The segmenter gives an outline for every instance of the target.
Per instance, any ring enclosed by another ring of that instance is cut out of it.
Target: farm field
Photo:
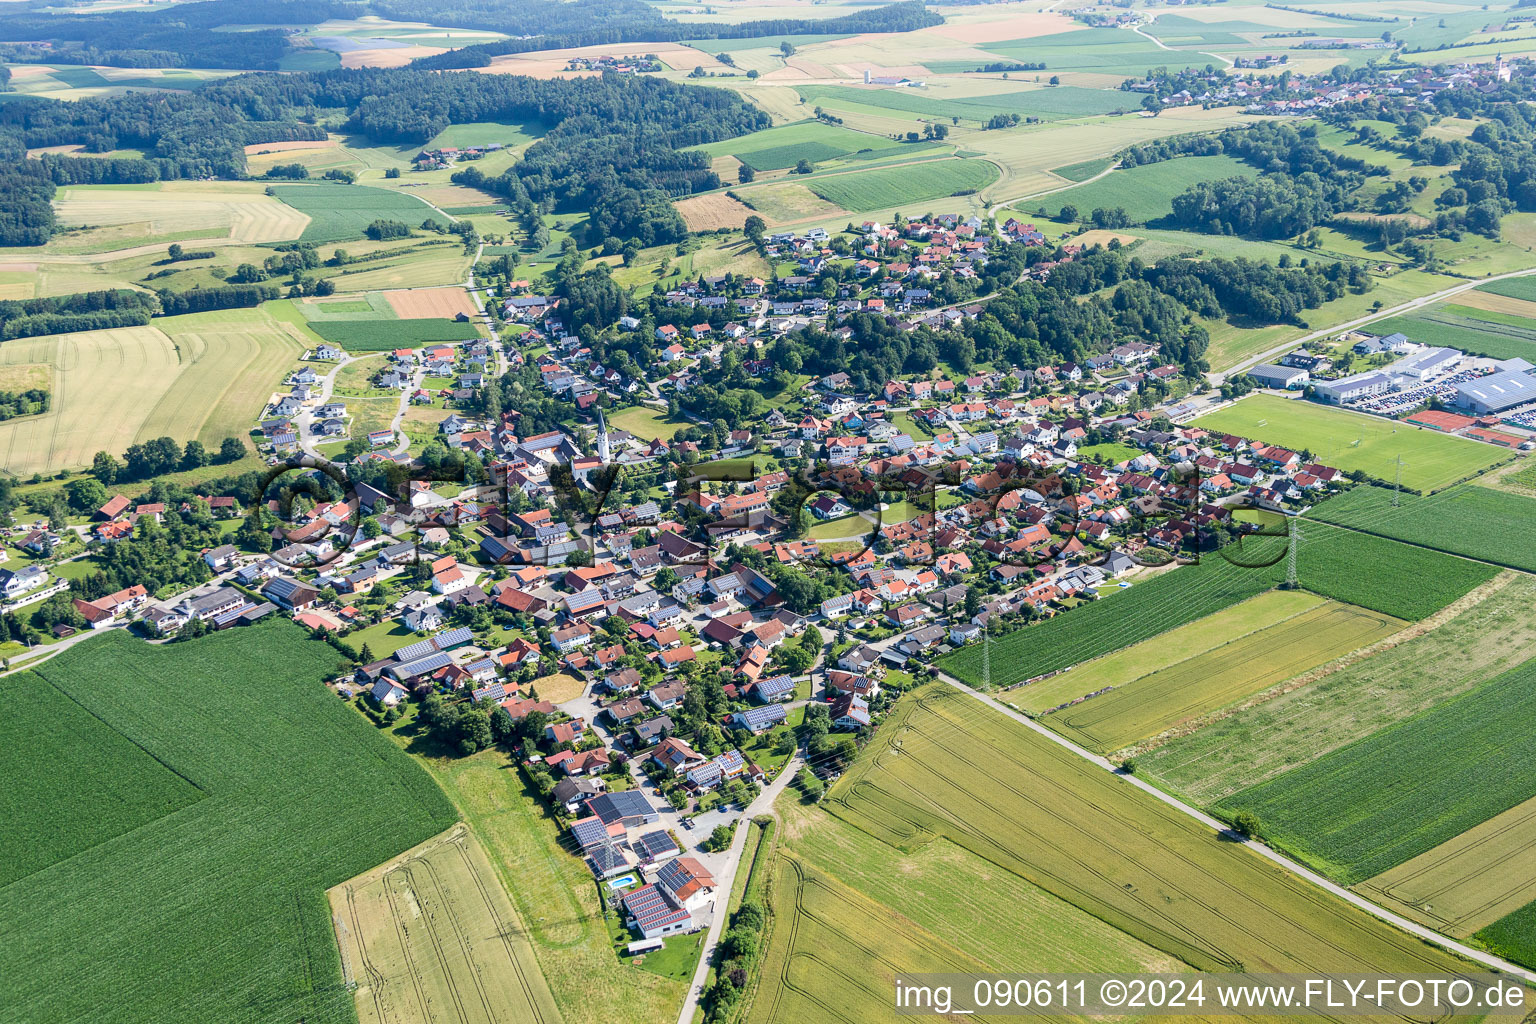
[[[425,318],[405,320],[350,320],[316,321],[310,325],[312,330],[326,340],[354,352],[384,351],[405,347],[416,347],[425,343],[469,340],[480,336],[475,323],[441,318]]]
[[[992,164],[981,160],[939,160],[807,179],[804,185],[819,197],[850,211],[871,211],[893,206],[917,204],[967,191],[979,191],[997,179],[998,171]]]
[[[723,228],[741,228],[753,213],[751,208],[730,196],[720,193],[701,196],[696,196],[674,201],[674,205],[690,231],[705,231]]]
[[[1350,885],[1409,860],[1536,795],[1536,732],[1511,726],[1536,711],[1536,663],[1535,659],[1419,715],[1216,803],[1215,808],[1230,814],[1246,810],[1258,816],[1265,839],[1299,855],[1335,879]]]
[[[1088,89],[1071,86],[1039,88],[1021,88],[1011,83],[998,82],[996,91],[966,95],[924,95],[925,90],[835,85],[812,85],[796,87],[806,102],[837,109],[847,105],[867,107],[947,121],[956,116],[975,122],[984,122],[998,113],[1014,113],[1049,121],[1139,109],[1139,98],[1114,90]]]
[[[1356,886],[1359,891],[1391,909],[1457,937],[1467,937],[1536,900],[1536,800],[1527,800],[1434,848]]]
[[[442,758],[416,734],[415,725],[404,720],[392,731],[396,741],[412,751],[460,811],[472,834],[479,840],[526,928],[538,963],[565,1024],[605,1024],[617,1020],[659,1021],[676,1015],[686,984],[635,968],[615,955],[590,869],[563,846],[558,826],[503,753],[490,749],[466,758]]]
[[[417,318],[452,318],[460,314],[470,317],[476,316],[479,312],[469,294],[461,287],[442,287],[438,288],[400,289],[383,292],[383,297],[395,314],[402,320]]]
[[[1391,617],[1328,601],[1161,670],[1125,679],[1109,692],[1043,718],[1052,729],[1100,753],[1108,753],[1158,735],[1395,632],[1406,623]]]
[[[1536,361],[1536,324],[1523,322],[1519,317],[1501,317],[1495,312],[1484,313],[1477,317],[1460,315],[1443,306],[1422,313],[1388,318],[1370,325],[1370,329],[1381,334],[1400,332],[1419,343],[1459,348],[1471,354],[1500,359],[1520,357]],[[1499,322],[1512,319],[1515,323]]]
[[[929,685],[900,700],[863,756],[829,789],[824,805],[831,813],[910,856],[937,840],[951,841],[1197,969],[1262,971],[1380,971],[1453,969],[1454,959],[1317,891],[1104,771],[949,687]],[[993,781],[984,787],[973,784],[982,774]]]
[[[1000,686],[1077,665],[1181,626],[1261,593],[1274,585],[1274,579],[1265,573],[1233,566],[1218,558],[1209,558],[1200,564],[1164,571],[1134,583],[1129,589],[1106,588],[1106,597],[1052,619],[992,640],[991,653],[993,684]],[[940,659],[938,667],[973,685],[982,685],[982,646],[972,644]]]
[[[1209,804],[1307,763],[1472,688],[1536,656],[1536,626],[1528,612],[1536,596],[1536,581],[1508,572],[1436,618],[1404,633],[1402,642],[1250,707],[1245,707],[1151,751],[1137,754],[1137,772],[1197,803]]]
[[[101,1018],[105,1006],[114,1021],[352,1019],[352,996],[345,988],[323,891],[449,827],[453,809],[428,776],[318,683],[337,666],[337,654],[287,621],[274,621],[181,644],[154,647],[119,631],[96,637],[39,666],[36,675],[129,744],[136,744],[203,794],[196,802],[0,888],[0,907],[11,933],[27,940],[0,946],[0,1016],[42,1022]],[[78,782],[105,767],[94,747],[71,744],[49,743],[52,776]],[[29,813],[52,815],[52,804]]]
[[[1308,514],[1313,519],[1509,567],[1536,572],[1536,553],[1530,542],[1536,527],[1536,500],[1479,486],[1462,485],[1429,497],[1401,496],[1395,508],[1391,490],[1364,484],[1320,503]]]
[[[759,172],[793,168],[801,158],[815,163],[847,156],[863,150],[893,153],[912,148],[889,138],[810,120],[768,128],[742,137],[706,144],[696,148],[714,157],[731,156]]]
[[[1403,457],[1402,486],[1427,492],[1446,487],[1508,458],[1501,450],[1475,442],[1373,417],[1307,402],[1258,394],[1193,420],[1193,425],[1299,451],[1309,449],[1318,461],[1346,472],[1358,470],[1377,480],[1393,481],[1397,470],[1395,458]]]
[[[377,219],[396,220],[416,229],[425,219],[444,220],[427,203],[403,192],[360,185],[326,184],[286,184],[270,186],[277,199],[310,218],[299,239],[317,244],[363,239],[365,226]],[[354,283],[353,290],[363,290]]]
[[[34,258],[57,254],[96,254],[156,243],[163,247],[173,241],[195,241],[207,245],[275,242],[299,238],[310,222],[306,214],[265,195],[261,183],[173,181],[130,186],[92,185],[61,188],[55,201],[60,225],[82,229],[61,231],[44,246],[8,251]]]
[[[1085,218],[1096,208],[1124,208],[1133,223],[1142,223],[1166,216],[1171,213],[1171,199],[1196,182],[1238,177],[1255,177],[1258,173],[1250,166],[1228,155],[1185,157],[1113,171],[1104,178],[1055,193],[1041,201],[1050,215],[1057,216],[1062,207],[1070,205],[1077,209],[1079,218]]]
[[[52,407],[43,415],[0,423],[0,468],[21,476],[87,465],[99,449],[119,454],[133,442],[166,435],[216,444],[227,436],[244,437],[271,392],[293,366],[306,345],[295,332],[262,309],[238,309],[155,319],[151,325],[14,340],[0,348],[0,365],[45,364],[52,368],[55,384]]]
[[[458,1021],[485,1024],[507,1020],[554,1024],[562,1019],[537,964],[525,928],[477,839],[461,824],[410,852],[328,891],[340,946],[344,978],[353,983],[359,1020],[365,1024],[383,1024],[403,1020],[441,1020],[451,1007]]]
[[[1501,295],[1532,302],[1536,302],[1536,279],[1525,277],[1486,283],[1480,286],[1475,290],[1496,295]]]
[[[8,781],[0,807],[8,826],[0,836],[0,888],[203,799],[204,794],[191,782],[155,760],[153,756],[75,704],[64,693],[30,672],[0,678],[0,695],[9,710],[0,723],[0,767]],[[88,757],[58,757],[60,750],[90,752]]]
[[[1496,954],[1528,967],[1536,967],[1536,901],[1511,913],[1476,933],[1475,938],[1485,947]]]

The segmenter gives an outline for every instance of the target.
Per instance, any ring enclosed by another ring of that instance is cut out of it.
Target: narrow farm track
[[[1335,884],[1314,871],[1254,840],[1242,840],[1243,845],[1301,879],[1401,930],[1485,966],[1536,983],[1536,973],[1481,950],[1476,949],[1385,909],[1351,890]],[[1232,835],[1226,825],[1196,808],[1132,775],[1124,774],[1108,760],[1053,732],[1027,716],[978,691],[943,672],[938,672],[938,678],[962,693],[1021,724],[1057,745],[1115,775],[1171,808],[1191,818],[1224,837]]]

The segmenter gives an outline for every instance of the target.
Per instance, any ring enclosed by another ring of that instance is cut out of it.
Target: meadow
[[[25,939],[0,946],[0,1016],[41,1022],[89,1019],[122,1021],[211,1020],[262,1022],[355,1019],[351,994],[345,987],[324,890],[436,835],[454,822],[453,808],[427,775],[319,683],[340,666],[336,652],[287,621],[274,621],[182,644],[151,646],[119,630],[94,638],[39,666],[34,674],[77,707],[204,794],[195,803],[92,846],[0,889],[0,908],[11,934]],[[85,765],[101,766],[97,747],[72,745],[47,732],[47,757],[55,779],[86,782]],[[107,808],[95,790],[86,798],[55,788],[49,799],[24,809],[34,819],[53,817],[58,800]]]
[[[1536,900],[1536,799],[1525,801],[1414,858],[1360,884],[1356,888],[1383,905],[1454,936],[1465,938]]]
[[[909,856],[943,839],[985,858],[994,868],[1014,874],[1198,970],[1299,971],[1446,970],[1456,963],[1451,957],[1321,893],[1193,820],[1137,791],[1130,784],[950,688],[937,683],[915,691],[897,704],[864,754],[829,790],[823,806],[831,813]]]
[[[1079,218],[1085,218],[1096,208],[1124,208],[1133,223],[1144,223],[1171,214],[1171,199],[1196,182],[1238,177],[1255,177],[1257,172],[1250,166],[1229,155],[1186,157],[1117,170],[1095,181],[1052,194],[1030,209],[1044,208],[1051,216],[1058,216],[1063,205],[1076,207]]]
[[[1108,114],[1118,111],[1139,109],[1140,98],[1135,95],[1112,90],[1091,89],[1069,86],[1021,89],[999,83],[1001,88],[995,92],[960,96],[934,96],[923,90],[908,88],[867,88],[836,85],[814,85],[797,87],[805,101],[835,108],[844,103],[912,114],[948,122],[953,116],[984,122],[999,113],[1012,113],[1049,120]]]
[[[399,221],[414,229],[430,218],[444,224],[444,218],[425,202],[404,192],[357,185],[331,184],[289,184],[270,186],[272,194],[282,202],[308,216],[310,220],[299,237],[301,241],[321,244],[362,239],[366,225],[377,219]],[[362,286],[353,284],[353,290],[362,290]]]
[[[916,213],[918,208],[912,205],[968,192],[979,191],[997,179],[998,171],[994,164],[981,160],[932,160],[920,163],[809,178],[804,183],[816,195],[847,210],[858,212],[875,210],[906,204]]]
[[[1536,661],[1532,661],[1410,719],[1215,804],[1216,809],[1229,815],[1245,810],[1258,816],[1265,839],[1296,854],[1335,879],[1351,885],[1417,856],[1536,795],[1536,731],[1514,726],[1536,711]]]
[[[1256,441],[1300,451],[1308,449],[1316,460],[1346,472],[1358,470],[1377,480],[1393,482],[1397,472],[1396,458],[1402,456],[1402,486],[1427,492],[1446,487],[1508,458],[1501,450],[1460,438],[1310,402],[1257,394],[1194,420],[1192,425],[1208,430],[1234,434]]]
[[[1101,753],[1118,750],[1179,726],[1395,632],[1404,624],[1400,620],[1329,601],[1283,617],[1266,626],[1234,636],[1217,632],[1211,634],[1212,648],[1163,668],[1126,675],[1105,684],[1116,688],[1048,716],[1043,720],[1058,732]],[[1161,646],[1159,639],[1138,646]]]
[[[1268,573],[1235,567],[1218,558],[1209,558],[1197,565],[1162,571],[1124,590],[1107,586],[1101,599],[1043,622],[991,640],[992,683],[998,687],[1074,666],[1173,629],[1247,599],[1273,587],[1275,581]],[[974,643],[938,660],[940,668],[973,685],[982,685],[983,650]]]
[[[791,168],[802,158],[814,163],[847,156],[869,150],[871,155],[899,152],[914,147],[880,136],[814,120],[797,122],[766,129],[738,138],[707,144],[696,147],[714,157],[731,156],[759,172]]]
[[[1137,772],[1198,803],[1212,803],[1329,753],[1499,675],[1536,656],[1536,624],[1529,615],[1530,603],[1536,599],[1536,581],[1508,572],[1435,618],[1400,635],[1402,641],[1261,703],[1245,707],[1137,757]]]
[[[436,1019],[439,1007],[454,1007],[456,1019],[467,1024],[488,1024],[508,1020],[555,1024],[563,1020],[537,963],[526,929],[479,842],[462,824],[402,856],[330,890],[328,897],[336,920],[345,979],[356,984],[357,1017],[364,1024]]]
[[[311,322],[311,329],[326,340],[354,352],[383,351],[406,347],[416,347],[426,343],[470,340],[480,336],[475,324],[442,318],[403,320],[332,320]]]
[[[1308,514],[1312,519],[1512,568],[1536,573],[1536,500],[1480,486],[1462,485],[1429,497],[1400,495],[1394,508],[1394,494],[1386,488],[1362,485],[1320,503]]]
[[[1421,313],[1388,318],[1370,325],[1371,332],[1384,335],[1400,331],[1417,343],[1458,348],[1468,353],[1499,359],[1521,357],[1536,362],[1536,322],[1504,323],[1499,320],[1524,320],[1516,317],[1501,317],[1494,311],[1475,316],[1460,315],[1443,307]]]

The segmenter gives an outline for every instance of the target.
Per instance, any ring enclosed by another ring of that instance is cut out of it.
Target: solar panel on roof
[[[452,664],[452,659],[447,653],[437,652],[430,655],[394,666],[394,670],[397,675],[411,677],[424,675],[438,670]]]
[[[407,662],[436,652],[436,648],[431,640],[423,640],[408,645],[397,650],[394,655],[395,659],[400,662]]]
[[[447,630],[434,637],[431,642],[440,650],[445,650],[450,647],[469,642],[473,637],[473,631],[467,627],[460,627]]]
[[[642,835],[631,844],[637,851],[648,859],[653,859],[675,851],[679,848],[665,831],[658,830]]]

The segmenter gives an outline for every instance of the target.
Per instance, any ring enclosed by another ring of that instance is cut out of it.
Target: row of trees
[[[114,289],[22,300],[0,301],[0,340],[76,331],[143,325],[160,309],[156,297],[147,293],[128,289]]]

